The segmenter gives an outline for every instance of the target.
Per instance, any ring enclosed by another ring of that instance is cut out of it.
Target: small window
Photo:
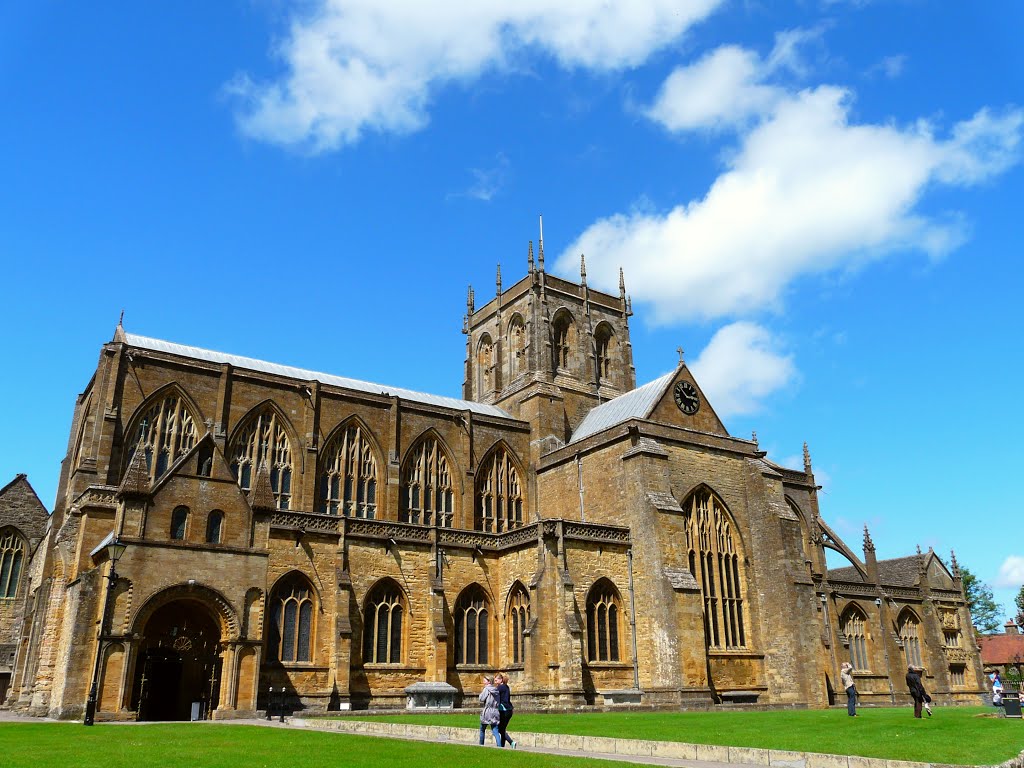
[[[518,665],[525,663],[525,632],[528,625],[530,614],[530,605],[528,595],[521,584],[516,586],[509,603],[509,615],[507,619],[508,635],[508,643],[513,664]]]
[[[224,515],[222,511],[218,510],[214,510],[209,513],[207,524],[206,539],[207,543],[219,544],[221,541],[223,521]]]
[[[186,530],[189,511],[187,507],[180,506],[175,508],[172,514],[170,530],[170,538],[173,540],[184,540],[186,535]]]
[[[965,677],[965,666],[952,666],[950,669],[951,684],[954,686],[963,686],[966,684]]]

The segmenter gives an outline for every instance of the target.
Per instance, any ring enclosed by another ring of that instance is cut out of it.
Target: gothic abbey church
[[[809,454],[801,471],[777,466],[750,440],[730,436],[687,365],[637,387],[629,332],[630,304],[621,280],[618,296],[605,293],[545,273],[542,243],[525,277],[477,307],[471,290],[465,319],[466,355],[462,401],[136,336],[118,326],[76,405],[54,509],[49,517],[22,474],[0,490],[0,699],[7,708],[63,718],[82,717],[95,678],[96,719],[173,719],[250,717],[279,698],[290,711],[475,705],[482,670],[507,669],[518,705],[528,708],[733,706],[740,703],[825,707],[837,697],[840,663],[850,659],[866,703],[904,703],[906,664],[923,665],[928,689],[940,702],[977,701],[983,690],[980,662],[955,558],[945,563],[930,552],[878,561],[868,531],[856,553],[822,520]],[[845,567],[828,570],[825,548],[841,553]],[[108,544],[125,544],[118,560]]]

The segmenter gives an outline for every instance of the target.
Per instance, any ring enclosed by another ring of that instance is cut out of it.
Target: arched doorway
[[[162,606],[152,613],[143,627],[133,684],[132,707],[138,714],[138,720],[188,720],[209,718],[219,702],[222,659],[221,628],[214,613],[201,601],[180,598]]]

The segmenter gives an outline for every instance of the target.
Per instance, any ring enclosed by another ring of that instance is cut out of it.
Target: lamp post
[[[118,577],[115,568],[117,562],[123,554],[128,545],[120,542],[116,535],[103,547],[110,562],[110,568],[106,577],[107,581],[99,630],[97,637],[97,646],[91,684],[85,710],[83,724],[89,726],[93,725],[97,702],[97,691],[102,649],[102,640],[107,622],[110,600],[114,583]]]

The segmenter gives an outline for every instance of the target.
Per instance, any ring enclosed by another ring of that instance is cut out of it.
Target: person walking
[[[495,676],[495,683],[497,684],[498,696],[499,721],[498,728],[501,739],[500,745],[504,747],[506,743],[511,745],[512,749],[517,749],[517,742],[507,735],[507,726],[514,713],[514,708],[510,696],[510,689],[508,685],[508,676],[504,673],[500,673]]]
[[[931,698],[927,693],[922,683],[921,674],[924,670],[920,667],[912,666],[908,666],[906,681],[910,694],[914,702],[914,717],[920,719],[922,716],[922,706],[931,718],[932,712],[930,705]]]
[[[479,700],[482,704],[479,744],[484,746],[486,730],[490,728],[494,738],[496,746],[501,747],[502,743],[498,727],[499,720],[498,699],[498,691],[497,686],[493,684],[491,678],[484,676],[484,687],[479,696]]]
[[[847,701],[848,715],[852,717],[856,717],[857,693],[854,680],[852,676],[853,669],[852,664],[848,662],[844,662],[841,666],[841,681],[847,696]]]

